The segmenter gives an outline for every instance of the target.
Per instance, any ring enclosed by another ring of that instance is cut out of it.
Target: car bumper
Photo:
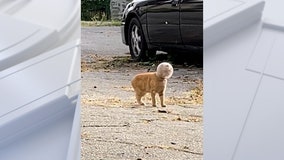
[[[126,41],[125,32],[125,22],[122,22],[121,29],[121,35],[123,44],[128,45]]]

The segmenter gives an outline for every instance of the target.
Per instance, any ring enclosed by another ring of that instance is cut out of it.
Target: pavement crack
[[[111,127],[130,127],[130,124],[128,123],[124,124],[120,124],[116,125],[109,124],[111,125],[94,125],[96,124],[88,125],[84,125],[81,127],[98,127],[96,128],[103,127],[107,127],[105,128],[109,127],[113,128]]]
[[[188,153],[198,155],[203,155],[203,153],[191,151],[187,149],[189,147],[184,147],[184,149],[180,148],[173,147],[169,146],[161,146],[155,145],[147,146],[140,144],[132,143],[132,142],[116,141],[100,140],[96,139],[98,140],[94,140],[100,142],[112,143],[116,143],[129,145],[133,145],[137,147],[141,147],[147,149],[155,148],[157,149],[161,149],[174,150],[176,151]]]
[[[141,119],[139,120],[145,123],[148,123],[159,120],[160,119]],[[142,122],[138,122],[136,123],[140,123]]]

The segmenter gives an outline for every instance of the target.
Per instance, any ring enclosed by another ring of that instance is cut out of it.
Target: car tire
[[[142,28],[137,18],[132,18],[129,24],[128,34],[129,40],[129,48],[132,59],[136,61],[142,61],[146,60],[147,56],[146,54],[147,52],[147,47],[144,35],[143,34]]]

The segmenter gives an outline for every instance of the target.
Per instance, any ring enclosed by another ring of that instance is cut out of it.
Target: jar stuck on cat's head
[[[173,72],[173,68],[171,64],[167,62],[163,62],[159,64],[157,68],[156,75],[161,78],[166,79],[170,78],[172,76]]]

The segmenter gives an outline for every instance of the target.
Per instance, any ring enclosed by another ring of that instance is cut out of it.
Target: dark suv
[[[133,59],[139,61],[155,54],[157,50],[160,50],[168,52],[179,51],[187,51],[191,49],[202,49],[203,45],[203,0],[134,0],[128,4],[124,10],[122,21],[121,34],[122,32],[122,40],[124,44],[129,45],[130,53]]]

